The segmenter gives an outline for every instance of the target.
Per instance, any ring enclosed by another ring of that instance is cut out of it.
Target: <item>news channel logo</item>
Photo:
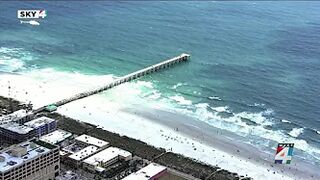
[[[294,143],[278,143],[278,145],[276,151],[275,160],[275,164],[290,164],[292,160],[293,152]]]
[[[47,11],[45,10],[18,10],[17,13],[17,17],[20,21],[21,24],[29,24],[35,26],[41,25],[40,24],[40,20],[45,18],[47,15]]]

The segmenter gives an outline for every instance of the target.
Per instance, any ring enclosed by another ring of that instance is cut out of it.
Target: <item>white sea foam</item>
[[[223,106],[219,107],[211,107],[211,109],[217,112],[230,112],[229,109],[229,107],[227,106]]]
[[[268,116],[268,115],[272,115],[274,113],[273,109],[268,108],[267,110],[266,108],[266,110],[262,112],[262,114]]]
[[[318,135],[319,133],[320,135],[320,131],[316,131]]]
[[[185,155],[206,163],[214,165],[218,164],[221,168],[236,172],[242,175],[248,174],[247,175],[256,179],[264,179],[268,178],[279,179],[291,179],[287,176],[284,176],[280,173],[273,174],[272,172],[267,172],[265,167],[235,156],[229,154],[224,151],[219,150],[202,143],[194,139],[184,136],[173,130],[164,126],[154,123],[134,114],[129,114],[115,110],[113,103],[107,103],[101,99],[93,97],[91,97],[79,100],[77,103],[73,102],[65,105],[68,111],[64,111],[65,108],[58,109],[60,113],[83,120],[84,121],[95,124],[99,124],[102,128],[138,139],[155,146],[164,148],[171,151]],[[89,104],[91,105],[85,110],[89,112],[82,111],[80,113],[79,110],[84,104]],[[206,107],[203,103],[200,107]],[[108,113],[108,117],[104,115]],[[175,137],[173,138],[167,138],[169,137]],[[267,168],[271,169],[273,168],[267,167]]]
[[[212,100],[216,100],[221,101],[222,99],[220,97],[216,96],[209,96],[211,97],[207,97]]]
[[[263,116],[266,114],[268,114],[271,112],[269,111],[262,111],[264,112],[256,113],[243,112],[235,114],[235,117],[245,118],[250,120],[258,124],[263,125],[271,125],[274,123],[271,120]]]
[[[267,112],[254,113],[244,112],[239,113],[235,113],[230,117],[222,117],[216,112],[211,112],[207,109],[213,109],[206,103],[194,104],[196,108],[195,112],[185,109],[179,109],[178,111],[187,115],[194,117],[211,125],[218,128],[233,132],[241,136],[251,135],[266,139],[271,140],[278,142],[291,142],[295,143],[295,147],[308,153],[313,155],[316,158],[320,160],[319,156],[320,152],[320,149],[309,145],[306,141],[301,139],[297,139],[294,137],[288,135],[281,131],[267,129],[263,126],[273,124],[272,120],[265,117],[264,118],[264,114],[269,114],[273,112],[271,110],[267,110]],[[257,126],[251,126],[242,121],[241,118],[246,118],[258,124]]]
[[[2,88],[8,86],[8,81],[10,81],[11,91],[11,97],[16,98],[22,101],[32,101],[36,108],[37,107],[48,104],[91,88],[101,85],[101,82],[109,82],[115,78],[113,75],[100,76],[92,75],[86,75],[78,73],[73,73],[61,72],[49,68],[47,69],[34,69],[30,71],[22,73],[24,76],[14,75],[0,75],[0,95],[8,96],[8,88]],[[268,124],[272,121],[262,115],[271,113],[271,111],[258,113],[253,113],[245,112],[234,114],[230,117],[224,118],[218,115],[218,111],[213,113],[208,103],[198,103],[193,106],[192,101],[177,95],[169,98],[175,103],[196,107],[195,111],[187,110],[186,108],[180,109],[174,109],[189,115],[193,116],[213,126],[231,131],[243,136],[249,134],[281,142],[295,142],[295,147],[306,151],[310,153],[320,153],[318,149],[311,147],[305,140],[299,140],[282,133],[283,132],[266,129],[262,126]],[[161,94],[154,90],[151,82],[146,82],[138,81],[136,82],[126,83],[111,90],[106,92],[107,96],[105,94],[93,96],[86,98],[79,102],[60,107],[58,111],[73,116],[77,116],[76,112],[84,106],[90,106],[93,111],[99,111],[100,113],[96,119],[92,117],[89,112],[85,117],[83,113],[79,114],[79,118],[98,125],[102,123],[106,126],[113,124],[112,127],[115,131],[120,130],[124,132],[128,131],[128,135],[135,136],[135,129],[131,132],[130,128],[126,128],[127,123],[108,123],[112,120],[104,121],[107,115],[113,113],[117,116],[120,116],[120,111],[127,102],[142,103],[144,99],[139,97],[144,93],[144,89],[152,91],[156,98],[155,104],[161,104],[161,106],[171,106],[162,98],[158,99]],[[241,117],[247,118],[259,124],[258,126],[250,126],[241,121]],[[144,137],[146,133],[141,132],[137,135],[143,140],[153,143],[158,141],[153,141],[151,137]],[[136,120],[134,118],[130,119],[126,118],[132,125]],[[146,128],[143,122],[136,128]],[[182,148],[180,152],[188,155],[187,151]],[[228,109],[220,107],[219,111],[223,111]],[[242,168],[240,172],[246,172]],[[204,155],[200,154],[199,159]],[[224,165],[227,166],[229,162]],[[153,97],[151,94],[149,97]],[[116,118],[117,120],[122,118]],[[230,164],[231,169],[233,168]]]
[[[161,93],[155,90],[155,91],[152,92],[152,94],[148,96],[149,99],[156,100],[161,98]]]
[[[282,119],[281,121],[285,123],[292,123],[288,120]]]
[[[3,71],[12,72],[23,68],[24,64],[24,62],[18,59],[14,58],[9,58],[6,56],[2,56],[4,57],[0,57],[0,66]]]
[[[201,95],[201,92],[195,91],[193,91],[194,94]]]
[[[10,48],[0,47],[0,67],[2,71],[11,72],[24,69],[24,65],[25,65],[24,61],[27,61],[32,59],[32,56],[28,53],[24,51],[20,48]]]
[[[258,107],[262,107],[266,105],[262,103],[254,103],[254,106]]]
[[[183,96],[180,96],[176,95],[174,96],[168,97],[173,100],[174,100],[178,103],[182,105],[192,105],[192,101],[190,100],[185,99]]]
[[[0,94],[8,97],[8,81],[10,81],[11,91],[10,96],[26,102],[31,101],[35,107],[39,107],[73,95],[76,93],[101,85],[95,82],[108,82],[115,78],[111,75],[102,76],[88,75],[77,73],[60,72],[53,69],[41,69],[23,73],[23,76],[5,74],[1,75],[0,82]],[[311,154],[316,153],[320,154],[319,149],[310,146],[306,141],[296,139],[279,131],[270,130],[263,127],[263,126],[273,123],[269,119],[263,116],[263,112],[259,113],[248,113],[250,112],[235,113],[230,117],[224,117],[219,116],[218,112],[213,112],[208,103],[199,103],[194,105],[195,111],[184,109],[177,109],[169,103],[173,103],[164,99],[164,98],[156,99],[155,104],[159,107],[174,108],[175,110],[196,118],[218,128],[224,129],[245,136],[249,134],[279,142],[295,142],[295,147],[306,151]],[[151,84],[137,81],[137,82],[126,83],[111,90],[106,92],[107,96],[103,93],[95,96],[95,102],[90,103],[91,106],[100,101],[106,101],[111,104],[114,110],[120,109],[127,104],[144,103],[144,99],[138,97],[143,93],[143,89],[152,87]],[[170,98],[172,100],[177,103],[184,105],[193,106],[191,101],[181,96],[176,95]],[[241,121],[241,117],[250,119],[260,125],[257,126],[248,126],[245,122]],[[155,93],[155,96],[160,96],[160,94]],[[225,110],[221,108],[220,111]],[[153,88],[151,91],[155,91]]]
[[[153,88],[153,86],[152,82],[142,81],[137,81],[137,85],[147,87],[149,88]]]
[[[293,128],[288,134],[293,137],[298,137],[302,132],[303,134],[304,129],[302,128]]]
[[[175,143],[168,145],[168,141],[157,139],[158,133],[152,133],[157,126],[153,123],[149,123],[141,120],[134,116],[122,113],[121,110],[131,98],[138,98],[143,93],[143,89],[153,87],[152,84],[138,81],[124,84],[115,88],[107,92],[108,96],[103,94],[89,97],[66,105],[59,108],[58,111],[62,113],[88,122],[106,127],[109,130],[125,134],[132,137],[140,139],[154,145],[162,147],[172,146],[175,152],[181,153],[191,157],[195,156],[195,152],[187,150],[189,148]],[[44,69],[40,70],[33,70],[22,75],[0,75],[0,87],[6,86],[9,80],[11,82],[12,90],[11,96],[23,101],[30,100],[37,106],[48,104],[82,91],[97,86],[96,82],[108,82],[115,78],[111,75],[103,76],[96,76],[73,73],[59,72],[53,69]],[[197,118],[214,126],[242,134],[249,133],[282,142],[288,142],[283,140],[283,134],[270,130],[266,130],[261,126],[251,127],[242,122],[239,115],[235,114],[234,116],[227,118],[220,117],[217,112],[212,112],[208,103],[200,103],[193,106],[197,108],[195,112],[185,109],[181,109],[181,111]],[[221,157],[223,154],[210,154],[211,148],[202,146],[206,152],[197,151],[196,158],[206,162],[218,164],[222,167],[241,174],[246,173],[252,177],[261,177],[264,168],[254,171],[244,168],[240,168],[237,158],[227,159],[214,159],[209,157]],[[289,139],[291,143],[294,142],[297,147],[306,147],[306,150],[315,151],[304,140]],[[174,102],[190,105],[192,105],[191,101],[186,99],[181,96],[173,96]],[[7,90],[0,88],[0,95],[7,96]],[[132,102],[143,103],[143,98],[137,99],[133,99]],[[252,118],[258,117],[247,115],[251,113],[243,113],[240,115]],[[161,102],[162,106],[166,106],[166,101],[156,100],[157,103]],[[202,147],[199,143],[194,142],[198,147]],[[264,122],[264,120],[255,120],[258,122]],[[253,165],[248,162],[248,167]],[[147,131],[141,131],[141,129],[147,130],[151,129]]]
[[[186,83],[178,83],[172,87],[172,89],[176,89],[181,86],[186,85],[188,84]]]

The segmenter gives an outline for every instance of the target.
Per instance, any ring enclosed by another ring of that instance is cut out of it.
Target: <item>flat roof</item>
[[[154,163],[152,163],[147,166],[134,173],[131,174],[124,178],[122,179],[125,180],[148,180],[152,178],[162,172],[166,170],[167,168],[165,166],[161,166],[161,165]]]
[[[90,145],[91,146],[88,146],[73,154],[69,156],[69,158],[79,161],[95,153],[98,149],[98,147]]]
[[[15,121],[28,115],[32,113],[30,112],[25,111],[27,110],[22,109],[17,111],[16,111],[10,114],[0,117],[0,123],[2,122],[6,123],[5,122]]]
[[[59,143],[72,136],[72,133],[59,129],[56,130],[46,135],[40,137],[40,140],[44,141],[51,144],[55,144]]]
[[[99,147],[101,147],[105,146],[109,144],[109,142],[104,141],[94,137],[84,134],[82,135],[81,135],[75,138],[78,141],[86,143],[92,145]]]
[[[115,147],[110,147],[108,148],[103,150],[96,154],[91,156],[83,161],[85,163],[96,166],[97,165],[101,162],[104,163],[109,161],[119,156],[126,158],[133,155],[129,152]]]
[[[24,123],[24,125],[31,127],[36,128],[40,127],[46,124],[48,124],[55,121],[55,120],[44,116],[39,118],[38,118],[28,122]]]
[[[0,127],[7,130],[21,134],[26,134],[33,130],[34,130],[34,128],[23,125],[17,124],[19,123],[10,122],[9,123],[1,124]]]
[[[24,163],[24,162],[42,155],[43,154],[51,151],[52,150],[48,148],[39,144],[38,145],[38,141],[27,141],[22,143],[8,147],[9,148],[3,149],[0,153],[0,172],[4,172],[16,167]],[[18,149],[22,149],[23,148],[27,149],[25,150],[28,152],[20,157],[12,157],[11,152]]]

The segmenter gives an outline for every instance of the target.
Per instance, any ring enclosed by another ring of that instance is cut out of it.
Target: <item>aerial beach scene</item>
[[[190,55],[188,61],[165,70],[150,74],[91,96],[74,101],[58,107],[56,112],[67,117],[94,125],[101,129],[142,141],[155,147],[160,148],[254,179],[320,179],[320,38],[320,2],[254,2],[244,1],[234,2],[206,1],[202,2],[164,1],[139,2],[133,1],[118,2],[90,1],[72,2],[57,1],[55,2],[0,2],[0,96],[11,98],[24,103],[31,103],[35,109],[101,86],[138,70],[185,53]],[[47,17],[41,21],[40,25],[22,24],[17,20],[17,9],[46,9]],[[275,164],[274,159],[278,143],[294,143],[293,157],[290,164]]]

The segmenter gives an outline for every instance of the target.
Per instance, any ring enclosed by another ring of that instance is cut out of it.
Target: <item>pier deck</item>
[[[58,107],[73,101],[87,97],[104,91],[110,89],[123,83],[128,82],[146,75],[149,74],[156,72],[160,70],[168,68],[176,64],[187,61],[190,56],[191,55],[185,53],[178,56],[164,61],[157,64],[152,65],[143,69],[139,70],[124,76],[117,79],[98,88],[80,93],[77,94],[71,97],[64,99],[61,100],[46,106],[33,110],[33,113],[37,113],[47,109],[47,107],[51,107],[50,110],[53,107]]]

